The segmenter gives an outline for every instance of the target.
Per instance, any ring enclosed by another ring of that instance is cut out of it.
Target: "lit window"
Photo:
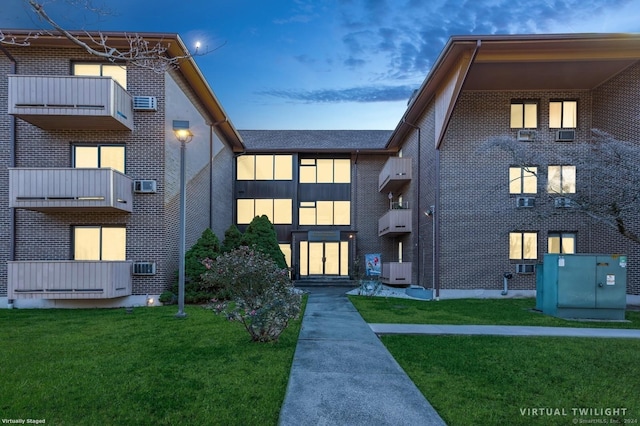
[[[74,229],[74,260],[94,260],[115,261],[126,260],[126,227],[76,226]]]
[[[511,103],[510,126],[512,128],[531,128],[529,129],[537,128],[537,103],[531,101],[527,102],[523,101],[514,101]]]
[[[547,191],[550,193],[562,194],[569,193],[576,193],[576,167],[564,165],[562,166],[548,166],[547,187]]]
[[[285,258],[286,263],[290,268],[291,264],[291,245],[288,243],[279,243],[279,246]]]
[[[573,100],[574,101],[551,101],[549,104],[549,128],[577,128],[577,101]]]
[[[93,63],[75,63],[73,66],[73,75],[80,76],[106,76],[110,77],[118,83],[125,89],[127,88],[127,79],[126,66],[124,65]]]
[[[553,232],[548,233],[548,253],[563,254],[574,254],[576,251],[576,233]]]
[[[292,155],[243,155],[236,158],[236,169],[237,180],[292,180]]]
[[[281,224],[292,224],[292,199],[237,199],[237,224],[248,224],[257,216],[266,215],[272,224],[276,225]]]
[[[525,166],[527,167],[509,167],[509,192],[512,194],[533,194],[537,193],[537,167]]]
[[[73,145],[73,160],[75,168],[111,168],[125,174],[125,147],[121,145],[103,145],[91,146]]]
[[[532,260],[537,259],[537,233],[533,232],[511,232],[509,235],[509,258],[512,260]]]
[[[299,225],[350,225],[350,201],[317,201],[315,202],[301,202],[299,210]]]
[[[299,179],[300,183],[350,183],[351,171],[351,163],[350,159],[301,159],[300,164]]]

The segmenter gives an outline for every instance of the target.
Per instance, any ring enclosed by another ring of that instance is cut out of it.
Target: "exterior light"
[[[179,120],[173,120],[173,129],[176,138],[180,143],[180,200],[179,227],[179,267],[178,276],[179,280],[178,291],[178,312],[176,315],[177,319],[187,317],[184,311],[185,281],[185,234],[186,212],[186,191],[185,160],[186,144],[192,140],[193,136],[190,130],[189,121]]]

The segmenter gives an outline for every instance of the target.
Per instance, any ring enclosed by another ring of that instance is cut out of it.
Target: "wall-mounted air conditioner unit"
[[[519,208],[534,207],[535,205],[535,198],[533,197],[517,197],[516,200],[517,207]]]
[[[556,141],[573,141],[575,138],[575,130],[573,129],[565,129],[561,130],[557,130],[556,133]]]
[[[567,208],[571,207],[571,199],[564,197],[558,197],[554,198],[554,207],[559,208]]]
[[[516,264],[516,273],[519,274],[533,274],[535,271],[535,265],[533,264]]]
[[[536,132],[535,130],[527,129],[522,129],[517,131],[517,140],[520,141],[534,141],[536,136]]]
[[[156,275],[156,262],[133,262],[133,275]]]
[[[139,193],[155,193],[156,191],[156,181],[154,180],[135,180],[134,183],[134,192]]]
[[[157,111],[157,98],[152,96],[133,96],[133,106],[134,110],[143,111]]]

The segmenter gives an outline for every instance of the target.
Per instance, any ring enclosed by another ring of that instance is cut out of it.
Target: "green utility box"
[[[543,264],[538,266],[536,281],[537,292],[536,309],[540,310],[545,314],[562,318],[617,320],[625,320],[627,276],[627,255],[571,254],[545,254]]]

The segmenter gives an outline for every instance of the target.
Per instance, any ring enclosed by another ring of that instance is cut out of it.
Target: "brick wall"
[[[10,210],[8,206],[8,172],[7,168],[10,164],[11,136],[10,131],[11,123],[13,119],[7,115],[7,89],[8,81],[6,76],[11,72],[11,63],[7,57],[0,50],[0,233],[2,240],[0,244],[0,297],[6,297],[7,293],[7,261],[10,260],[10,245],[8,239],[11,232],[10,225]]]

